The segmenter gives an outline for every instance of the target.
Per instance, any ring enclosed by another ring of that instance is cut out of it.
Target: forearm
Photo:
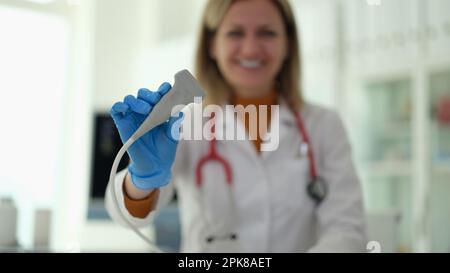
[[[131,176],[128,172],[124,179],[124,186],[125,194],[129,197],[134,200],[141,200],[147,198],[154,190],[141,190],[134,186],[134,184],[132,182]]]
[[[147,190],[141,190],[135,187],[132,182],[131,177],[128,173],[124,179],[123,185],[124,196],[124,200],[125,206],[131,215],[138,218],[143,218],[147,217],[149,213],[155,209],[158,201],[159,195],[159,189]]]

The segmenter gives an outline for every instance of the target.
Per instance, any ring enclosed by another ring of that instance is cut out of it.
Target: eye
[[[243,37],[244,33],[242,31],[236,30],[231,30],[233,31],[229,31],[225,34],[228,36],[226,37],[235,38]]]
[[[264,37],[268,38],[275,37],[277,36],[277,32],[270,30],[263,30],[258,33],[260,37]]]

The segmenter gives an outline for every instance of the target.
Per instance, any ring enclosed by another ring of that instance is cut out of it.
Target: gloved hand
[[[162,187],[169,183],[172,175],[171,170],[174,161],[179,138],[179,130],[183,117],[182,111],[178,117],[172,117],[166,122],[154,128],[145,134],[140,138],[128,149],[128,153],[131,160],[128,170],[131,176],[133,184],[138,188],[142,190],[148,190]],[[137,98],[131,95],[126,96],[123,102],[118,102],[113,105],[110,112],[113,119],[119,132],[122,142],[125,143],[139,127],[148,115],[163,96],[171,90],[171,85],[168,83],[163,83],[159,88],[157,92],[152,92],[147,89],[139,89]]]

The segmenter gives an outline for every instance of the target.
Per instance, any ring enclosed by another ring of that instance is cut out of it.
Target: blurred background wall
[[[114,153],[115,145],[108,136],[115,134],[107,113],[114,102],[142,87],[156,89],[162,81],[172,82],[173,73],[184,68],[192,69],[197,30],[205,0],[29,0],[0,0],[0,90],[3,103],[0,112],[1,131],[0,142],[5,146],[0,166],[0,195],[8,205],[12,199],[17,209],[17,243],[28,250],[46,246],[55,251],[147,251],[146,246],[135,235],[113,223],[105,217],[101,196],[93,193],[104,185],[94,178],[99,150]],[[344,119],[352,141],[356,165],[363,184],[370,239],[382,241],[382,250],[400,252],[421,251],[450,252],[450,92],[450,0],[292,0],[298,22],[301,42],[303,71],[302,84],[306,99],[338,110]],[[3,223],[0,234],[14,228]],[[147,232],[151,236],[157,232],[151,227]]]

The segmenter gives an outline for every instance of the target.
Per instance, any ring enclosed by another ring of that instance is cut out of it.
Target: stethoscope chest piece
[[[317,178],[310,181],[307,186],[307,190],[308,194],[316,203],[316,204],[320,204],[326,196],[327,194],[327,188],[324,182]]]

